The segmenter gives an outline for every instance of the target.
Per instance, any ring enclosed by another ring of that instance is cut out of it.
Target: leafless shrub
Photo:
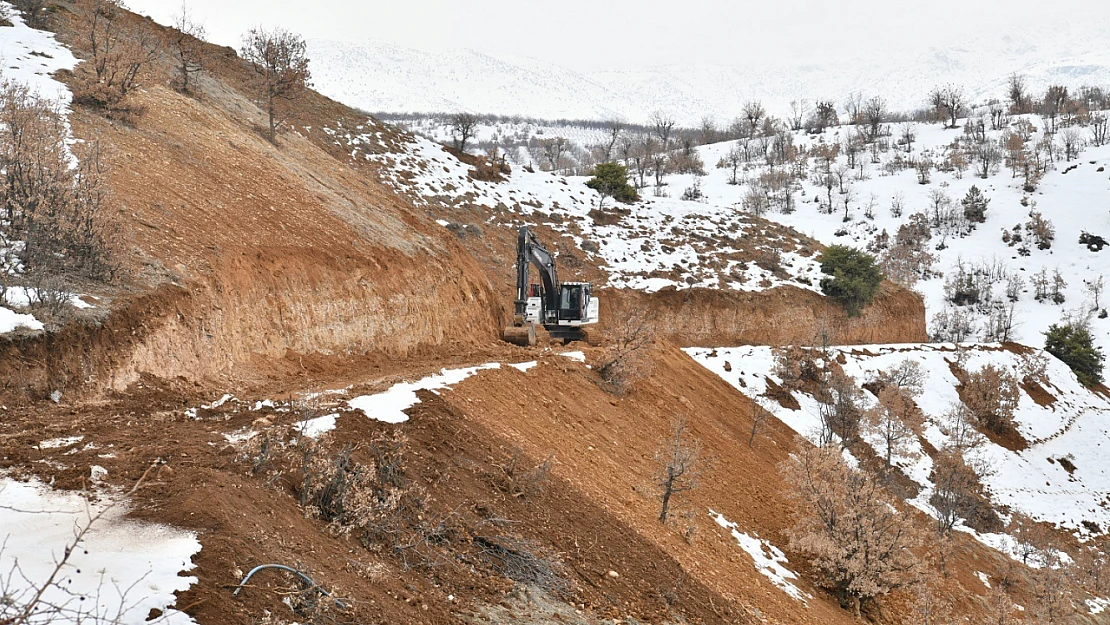
[[[894,501],[869,474],[849,467],[837,447],[816,448],[805,441],[799,441],[798,450],[782,468],[791,489],[790,495],[797,505],[798,522],[790,532],[790,547],[808,556],[820,575],[819,583],[834,591],[841,605],[859,615],[861,608],[893,589],[913,584],[919,579],[920,563],[913,550],[922,543],[909,515],[898,513]]]
[[[80,31],[90,55],[89,59],[79,67],[78,82],[74,89],[74,102],[105,108],[112,114],[128,120],[142,111],[129,106],[124,100],[138,86],[141,75],[161,54],[160,39],[146,21],[133,22],[125,15],[121,0],[77,0],[75,5]]]
[[[594,367],[603,382],[610,391],[618,395],[628,392],[636,382],[650,374],[649,350],[655,341],[654,330],[649,316],[646,312],[637,309],[629,313],[620,315],[612,332],[612,340]]]
[[[774,363],[771,373],[782,380],[782,387],[789,391],[800,390],[809,384],[821,384],[824,377],[824,371],[816,363],[821,354],[815,350],[797,346],[784,346],[773,348]]]
[[[876,404],[864,412],[862,423],[866,431],[881,442],[879,452],[883,456],[887,471],[893,468],[895,458],[914,457],[916,438],[924,423],[924,417],[907,392],[894,385],[888,385],[879,392]]]
[[[476,536],[473,542],[479,550],[479,555],[501,575],[516,582],[538,588],[557,596],[564,595],[570,588],[564,573],[564,568],[559,555],[530,540],[513,536],[498,536],[492,537]]]
[[[31,93],[27,86],[5,83],[0,86],[0,185],[0,206],[4,219],[0,225],[5,241],[24,241],[18,256],[21,269],[28,273],[43,273],[54,276],[73,275],[99,280],[111,280],[119,270],[116,257],[119,234],[119,224],[110,214],[110,200],[105,183],[99,145],[92,143],[76,149],[76,168],[67,146],[67,136],[64,118],[53,104]]]
[[[973,527],[983,527],[997,522],[997,518],[991,507],[988,494],[982,483],[982,477],[985,472],[984,465],[978,462],[968,462],[963,453],[958,447],[949,445],[939,451],[933,458],[933,470],[930,477],[935,486],[930,502],[936,512],[937,520],[936,525],[938,533],[944,536],[949,534],[954,527],[962,521],[966,521]]]
[[[686,420],[679,419],[674,422],[671,435],[656,453],[655,458],[658,467],[655,480],[661,499],[661,510],[659,518],[661,523],[666,523],[673,499],[697,488],[699,484],[699,479],[704,470],[704,464],[701,458],[701,443],[696,439],[691,440],[688,434]]]
[[[993,365],[987,365],[970,375],[962,386],[961,399],[985,428],[1003,435],[1013,430],[1013,413],[1017,405],[1020,395],[1018,383],[1014,375]]]
[[[549,455],[545,460],[532,466],[520,448],[515,448],[508,458],[504,463],[496,465],[501,472],[498,486],[504,492],[515,497],[529,498],[541,494],[545,488],[548,481],[553,464],[553,455]]]

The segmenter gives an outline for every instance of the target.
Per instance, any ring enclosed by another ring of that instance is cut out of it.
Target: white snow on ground
[[[469,206],[481,206],[499,213],[490,221],[515,225],[543,223],[571,240],[551,242],[554,246],[596,244],[602,267],[610,273],[609,286],[654,291],[669,287],[679,288],[702,287],[752,291],[787,284],[815,290],[820,269],[806,243],[789,232],[765,232],[766,226],[731,206],[721,206],[663,198],[646,197],[638,204],[619,207],[628,214],[614,214],[612,199],[605,206],[616,223],[604,218],[600,224],[590,214],[600,201],[597,193],[585,186],[585,178],[566,178],[543,172],[532,173],[517,167],[505,183],[474,181],[468,175],[470,169],[438,144],[417,136],[400,153],[373,154],[368,146],[375,144],[374,136],[342,127],[326,129],[339,145],[347,146],[359,158],[384,164],[386,182],[421,206],[443,204],[460,208],[460,220],[473,219],[473,212],[462,210]],[[779,271],[768,270],[753,261],[753,253],[767,260],[781,251]]]
[[[302,421],[297,424],[296,429],[303,435],[309,438],[316,439],[336,428],[339,413],[335,413]]]
[[[43,323],[37,320],[33,315],[17,313],[5,307],[0,306],[0,334],[8,333],[21,328],[31,330],[42,330],[44,327]]]
[[[729,521],[721,514],[710,509],[709,514],[719,526],[730,532],[739,545],[752,559],[757,570],[766,577],[776,586],[795,599],[805,603],[809,595],[803,592],[789,580],[794,580],[798,578],[796,574],[784,566],[788,561],[784,553],[778,548],[769,542],[740,531],[736,523]]]
[[[408,416],[403,412],[420,402],[415,391],[426,390],[433,392],[450,387],[483,370],[500,368],[501,364],[495,362],[473,367],[454,369],[443,369],[438,373],[413,382],[403,382],[395,384],[382,393],[357,397],[346,402],[351,408],[362,411],[369,418],[392,424],[401,423],[408,420]]]
[[[171,608],[176,599],[173,593],[187,589],[198,580],[194,577],[177,575],[194,567],[190,559],[202,548],[194,534],[168,527],[125,519],[123,505],[109,511],[94,525],[61,573],[56,586],[47,590],[43,600],[66,608],[52,624],[69,625],[93,621],[94,616],[106,617],[104,623],[119,615],[119,625],[144,625],[151,609],[164,610],[165,616],[156,622],[177,625],[195,623],[190,617]],[[89,504],[78,494],[53,491],[38,483],[24,483],[0,477],[0,578],[12,586],[4,589],[8,596],[0,604],[0,622],[12,614],[11,610],[30,597],[32,585],[47,579],[66,546],[72,543],[75,531],[107,505],[103,503]]]
[[[584,352],[580,351],[570,351],[566,352],[563,352],[558,355],[575,361],[584,363],[586,359]]]
[[[990,589],[992,587],[990,583],[990,577],[985,573],[977,570],[976,575],[986,588]]]
[[[3,298],[5,302],[9,305],[17,307],[27,307],[34,301],[40,299],[38,290],[30,288],[18,286],[9,286],[4,289]],[[83,309],[94,308],[94,306],[86,302],[77,294],[69,293],[64,294],[67,302],[72,306],[79,309]]]
[[[983,479],[997,508],[1004,506],[1085,536],[1091,532],[1082,522],[1094,522],[1105,532],[1110,526],[1110,468],[1105,461],[1105,450],[1110,448],[1110,400],[1083,387],[1064,364],[1048,355],[1045,390],[1056,399],[1050,406],[1038,406],[1023,389],[1015,415],[1015,425],[1030,447],[1016,453],[986,440],[978,451],[995,471]],[[926,374],[924,391],[916,401],[926,417],[923,437],[938,450],[948,442],[944,414],[958,398],[956,380],[948,364],[958,357],[953,345],[882,345],[833,348],[834,357],[845,359],[843,370],[861,384],[878,370],[889,370],[907,358],[920,363]],[[772,373],[773,355],[770,347],[691,348],[684,351],[753,400],[766,392],[768,378],[781,383]],[[801,410],[791,410],[764,398],[761,403],[796,432],[813,440],[821,422],[816,401],[809,395],[795,392]],[[1023,378],[1023,357],[994,345],[969,346],[963,368],[970,372],[990,363]],[[923,452],[919,458],[896,458],[896,464],[923,489],[912,504],[931,514],[931,460]],[[1009,538],[1002,535],[980,535],[979,539],[1004,552],[1013,553]],[[1070,474],[1059,460],[1066,457],[1076,468]]]
[[[72,446],[83,440],[85,436],[79,435],[78,436],[62,437],[42,441],[38,444],[40,449],[54,449],[68,447]]]
[[[1103,613],[1110,605],[1110,598],[1093,598],[1084,600],[1090,614],[1095,615]]]
[[[8,2],[1,3],[10,10],[13,27],[0,27],[0,78],[25,84],[40,95],[66,105],[71,101],[71,94],[66,86],[50,76],[60,69],[73,69],[79,62],[70,51],[56,40],[53,33],[29,28]]]
[[[538,361],[531,361],[522,363],[514,364],[510,364],[509,366],[522,372],[526,372],[531,369],[538,365]]]

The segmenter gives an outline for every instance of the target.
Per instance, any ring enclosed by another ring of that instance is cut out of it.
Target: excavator
[[[536,326],[542,326],[552,338],[567,343],[578,340],[585,341],[589,339],[583,326],[597,323],[599,318],[598,299],[592,295],[592,285],[582,282],[558,282],[554,256],[540,244],[536,236],[524,225],[518,230],[517,262],[517,291],[514,306],[513,325],[503,329],[504,341],[523,346],[535,346],[537,341]],[[529,283],[529,266],[535,266],[539,274],[540,283]]]

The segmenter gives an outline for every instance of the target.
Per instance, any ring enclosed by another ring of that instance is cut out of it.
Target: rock
[[[615,571],[614,570],[610,570],[607,574],[609,577],[614,579],[619,578],[619,574]]]

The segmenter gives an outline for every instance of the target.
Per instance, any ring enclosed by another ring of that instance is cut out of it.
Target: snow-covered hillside
[[[995,345],[970,346],[961,353],[951,344],[932,345],[900,345],[833,348],[829,356],[842,362],[843,371],[861,385],[873,379],[879,371],[890,371],[907,359],[918,363],[926,376],[916,403],[925,416],[925,425],[904,455],[896,456],[895,464],[922,489],[912,503],[929,514],[936,514],[929,502],[934,486],[929,478],[934,464],[919,440],[941,450],[952,438],[951,407],[960,402],[953,365],[971,373],[989,364],[1015,375],[1020,380],[1028,374],[1031,359],[1044,359],[1043,393],[1035,399],[1024,385],[1013,417],[1018,431],[1029,444],[1023,451],[1013,451],[983,438],[980,448],[965,453],[978,454],[990,469],[984,479],[993,503],[1083,535],[1110,528],[1110,470],[1105,466],[1103,445],[1110,446],[1110,400],[1083,387],[1064,364],[1036,350],[1024,355]],[[779,419],[801,435],[815,440],[822,423],[816,398],[801,392],[794,392],[797,410],[765,399],[769,379],[779,386],[784,382],[774,374],[774,352],[768,347],[738,347],[714,349],[694,348],[686,350],[692,357],[743,393],[767,406]],[[1005,543],[997,537],[983,537],[995,546]],[[878,452],[880,443],[864,437]],[[864,392],[866,400],[874,404],[874,397]]]
[[[882,95],[895,110],[922,108],[931,87],[949,83],[963,85],[974,101],[1004,96],[1007,76],[1015,72],[1025,75],[1034,91],[1042,91],[1049,84],[1060,83],[1072,86],[1110,84],[1110,61],[1105,34],[1075,38],[1073,32],[1031,31],[1002,37],[977,37],[957,45],[896,51],[877,57],[821,60],[803,64],[778,61],[771,54],[755,59],[707,59],[704,64],[653,67],[636,70],[575,72],[555,64],[517,56],[484,54],[468,50],[428,53],[377,42],[357,44],[315,39],[308,42],[315,85],[320,91],[344,103],[371,112],[452,112],[460,110],[491,114],[518,115],[550,119],[603,119],[616,114],[633,122],[646,122],[654,111],[670,112],[684,125],[695,126],[706,115],[724,123],[738,116],[744,100],[762,100],[774,114],[787,114],[791,100],[830,99],[840,103],[850,94]]]
[[[460,223],[474,218],[468,207],[477,205],[495,211],[489,221],[509,225],[544,224],[570,238],[574,245],[601,258],[601,265],[610,272],[609,286],[654,291],[667,287],[686,288],[693,286],[740,290],[761,290],[784,284],[816,290],[820,274],[813,245],[786,228],[778,229],[733,208],[667,198],[645,198],[641,203],[617,209],[596,210],[601,198],[585,185],[584,178],[567,178],[540,171],[531,172],[518,168],[503,182],[476,181],[468,175],[472,170],[435,142],[416,136],[401,154],[374,155],[362,147],[375,141],[372,135],[361,135],[358,129],[333,128],[326,130],[356,158],[383,163],[387,182],[419,206],[437,202],[458,208]]]
[[[953,318],[960,318],[959,340],[1008,340],[1041,346],[1045,329],[1066,317],[1089,321],[1098,343],[1110,347],[1110,320],[1099,316],[1108,303],[1097,288],[1099,278],[1110,278],[1110,251],[1078,243],[1083,232],[1110,238],[1110,146],[1088,147],[1072,160],[1052,163],[1034,192],[1028,194],[1000,156],[985,179],[977,176],[975,162],[958,168],[945,166],[957,155],[952,143],[964,135],[963,130],[916,123],[887,127],[879,147],[861,152],[852,169],[843,150],[826,169],[839,179],[830,191],[823,183],[814,147],[844,145],[860,131],[845,125],[815,137],[799,133],[785,135],[800,152],[810,152],[791,183],[793,212],[767,206],[764,216],[824,244],[842,243],[883,253],[884,234],[891,238],[918,213],[930,224],[926,251],[937,258],[929,274],[914,285],[925,299],[931,334],[952,339]],[[749,207],[744,200],[773,168],[760,154],[737,166],[735,185],[728,157],[744,142],[727,142],[698,147],[706,175],[668,174],[660,198],[650,186],[641,191],[642,203],[596,212],[600,197],[585,186],[586,178],[516,170],[505,182],[477,182],[468,176],[469,169],[435,143],[419,137],[400,154],[370,157],[358,144],[372,140],[355,130],[333,129],[334,137],[357,156],[389,163],[385,175],[419,204],[434,196],[460,208],[472,204],[502,210],[495,222],[548,223],[580,243],[593,242],[612,273],[611,284],[654,290],[666,285],[751,289],[787,282],[816,289],[820,277],[803,241],[791,236],[760,242],[744,236]],[[963,222],[961,201],[974,185],[990,200],[982,224]],[[1034,210],[1051,222],[1056,234],[1049,248],[1039,250],[1027,228]],[[954,305],[951,288],[961,274],[977,283],[979,303]],[[1012,119],[1006,131],[1025,125],[1029,147],[1043,140],[1045,122],[1036,117]],[[925,185],[910,163],[927,160],[933,163]],[[936,224],[939,206],[958,219],[949,226]],[[697,185],[703,195],[699,201],[682,201],[678,196]],[[1038,298],[1036,282],[1049,279],[1051,296]],[[776,246],[783,246],[782,270],[776,273]],[[985,138],[996,142],[1004,132],[986,129]],[[910,147],[896,145],[907,132],[914,137]],[[1020,224],[1025,239],[1019,243],[1014,236]],[[834,211],[822,210],[831,194]],[[769,148],[752,139],[757,153]],[[1086,140],[1089,128],[1074,129]]]

